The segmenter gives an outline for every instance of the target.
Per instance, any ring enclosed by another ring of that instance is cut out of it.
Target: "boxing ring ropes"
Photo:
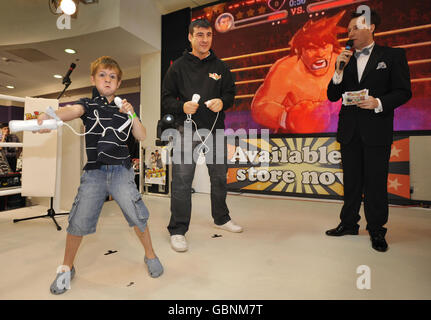
[[[431,24],[417,26],[375,33],[374,37],[379,37],[396,34],[402,33],[422,30],[431,29]],[[226,61],[230,61],[242,59],[257,56],[290,51],[290,47],[253,53],[230,57],[223,58],[220,60]],[[274,64],[262,64],[264,65],[259,65],[240,68],[232,69],[231,70],[233,73],[263,68],[269,68]],[[426,41],[422,42],[395,46],[397,48],[408,48],[429,46],[431,45],[431,41]],[[413,65],[431,63],[431,58],[427,58],[429,59],[424,59],[408,61],[409,66]],[[264,79],[254,79],[248,80],[238,81],[234,83],[238,85],[253,83],[259,83],[264,82]],[[423,78],[411,79],[411,83],[415,83],[422,82],[431,81],[431,77],[425,77]],[[235,96],[235,99],[245,99],[254,97],[254,93],[250,94],[246,94],[240,95]],[[347,38],[337,40],[341,43],[345,42],[349,39]]]
[[[60,127],[57,131],[57,145],[56,156],[57,164],[56,168],[55,187],[54,195],[50,199],[50,207],[47,211],[47,214],[39,216],[21,219],[14,219],[13,223],[21,221],[45,217],[50,217],[56,225],[57,230],[62,230],[55,219],[55,216],[60,215],[65,215],[69,213],[58,213],[54,212],[60,207],[60,195],[61,177],[62,143],[62,131]],[[21,187],[12,187],[8,188],[0,189],[0,196],[4,196],[16,194],[22,194],[23,188]],[[25,98],[17,97],[8,95],[4,95],[0,94],[0,100],[2,100],[25,103]],[[24,150],[24,142],[20,143],[6,142],[0,142],[0,147],[22,147]],[[23,165],[24,167],[24,160]]]

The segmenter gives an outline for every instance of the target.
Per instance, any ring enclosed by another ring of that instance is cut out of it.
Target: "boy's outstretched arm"
[[[84,108],[83,106],[79,104],[74,104],[76,105],[68,105],[64,107],[62,107],[55,111],[56,115],[63,121],[70,121],[80,117],[84,114]],[[51,118],[48,114],[44,113],[40,114],[37,119],[38,125],[42,124],[43,120],[47,120]],[[43,133],[47,133],[51,131],[52,130],[47,129],[43,129],[38,131],[33,131],[36,132]]]
[[[84,108],[83,106],[79,104],[74,104],[76,105],[68,105],[64,107],[62,107],[55,111],[56,115],[63,121],[70,121],[80,117],[84,114]],[[43,120],[46,120],[51,118],[48,114],[44,113],[40,114],[37,119],[38,120],[38,124],[41,125]]]

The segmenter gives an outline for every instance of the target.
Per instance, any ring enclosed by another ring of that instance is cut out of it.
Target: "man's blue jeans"
[[[195,161],[190,162],[184,161],[184,156],[188,154],[190,156],[190,150],[184,150],[184,145],[182,142],[181,155],[181,163],[172,163],[171,208],[171,216],[168,228],[169,233],[172,235],[178,234],[183,235],[188,231],[191,217],[191,191],[196,165]],[[224,156],[219,154],[216,160],[216,143],[212,144],[208,143],[212,150],[206,156],[206,163],[210,177],[211,189],[211,213],[215,224],[220,225],[224,224],[230,220],[229,211],[226,204],[227,186],[227,180],[226,148],[225,139],[223,144]],[[191,150],[195,151],[202,141],[193,141]],[[219,160],[223,157],[223,161]]]

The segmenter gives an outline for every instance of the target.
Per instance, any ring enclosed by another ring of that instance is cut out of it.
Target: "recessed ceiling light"
[[[60,4],[60,7],[63,12],[68,15],[73,15],[76,11],[76,5],[73,0],[62,0]]]
[[[70,54],[74,54],[77,52],[73,49],[67,48],[69,49],[65,49],[65,52]]]
[[[62,76],[57,74],[53,76],[55,77],[53,78],[56,78],[61,79],[62,77]]]
[[[11,85],[7,85],[6,88],[12,89],[16,88],[15,87]]]

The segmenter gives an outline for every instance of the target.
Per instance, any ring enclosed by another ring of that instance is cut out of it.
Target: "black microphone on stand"
[[[70,78],[70,76],[73,70],[75,69],[76,65],[75,63],[71,63],[71,64],[66,74],[63,78],[62,83],[63,85],[64,83],[65,87],[62,92],[61,92],[57,98],[57,100],[59,100],[65,92],[69,86],[70,86],[72,82]]]
[[[67,72],[65,76],[64,75],[62,83],[64,84],[68,82],[70,82],[70,75],[74,69],[75,69],[76,65],[75,63],[71,63],[70,67]]]
[[[351,39],[347,41],[345,49],[347,50],[351,50],[353,46],[353,39],[352,41]],[[339,69],[340,67],[340,70],[343,70],[345,65],[345,63],[346,62],[342,61],[340,63]]]

